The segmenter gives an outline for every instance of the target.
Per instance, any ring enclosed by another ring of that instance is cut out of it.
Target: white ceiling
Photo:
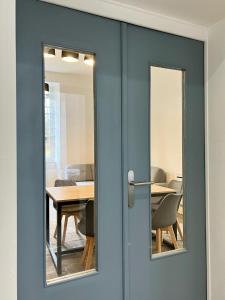
[[[69,74],[89,75],[93,75],[93,67],[90,66],[84,63],[84,54],[79,53],[79,61],[74,63],[72,63],[66,62],[61,59],[61,52],[63,52],[59,49],[56,49],[56,55],[55,57],[47,58],[44,59],[45,63],[45,71],[52,72],[64,73]]]
[[[134,6],[138,8],[146,10],[170,17],[174,18],[181,19],[188,22],[208,27],[212,25],[225,17],[225,0],[122,0],[116,1],[106,0],[102,0],[102,2],[111,2],[125,4]]]

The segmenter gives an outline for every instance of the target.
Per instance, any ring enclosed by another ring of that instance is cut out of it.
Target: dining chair
[[[93,256],[95,244],[94,222],[94,201],[90,199],[87,203],[85,210],[82,212],[80,221],[78,225],[79,231],[86,236],[86,242],[81,261],[84,267],[84,270],[90,270],[93,262]]]
[[[65,244],[66,235],[68,223],[68,221],[70,217],[74,217],[74,218],[76,233],[79,234],[78,226],[78,222],[80,217],[80,212],[84,210],[85,208],[85,204],[72,204],[70,205],[62,206],[61,219],[65,216],[63,231],[62,242],[62,244]],[[76,182],[72,180],[57,179],[56,181],[55,179],[55,187],[70,186],[76,186]],[[56,238],[57,234],[57,227],[56,227],[54,235],[54,238]],[[56,207],[54,203],[54,207],[56,210]]]
[[[168,183],[168,187],[172,189],[177,190],[175,191],[179,194],[183,194],[183,184],[182,180],[172,180]],[[180,223],[177,217],[177,227],[181,240],[183,240],[183,233],[181,229]],[[179,205],[177,209],[177,210],[179,209]]]
[[[179,194],[183,194],[183,184],[182,180],[178,180],[174,179],[167,183],[161,183],[158,185],[166,187],[173,189]],[[157,203],[156,201],[152,203],[152,210],[155,211],[159,207],[161,200],[162,202],[163,197],[159,199],[158,199]],[[182,232],[180,223],[178,219],[178,217],[176,221],[177,223],[177,227],[181,240],[183,240],[183,232]],[[177,209],[178,211],[179,207],[179,205]]]
[[[65,175],[67,179],[73,180],[77,182],[84,181],[94,181],[95,176],[94,169],[94,164],[70,164],[72,165],[67,165],[65,169]]]
[[[152,166],[151,167],[151,181],[155,183],[165,183],[166,181],[166,174],[164,170],[158,167]]]
[[[173,228],[173,224],[176,222],[177,216],[177,210],[179,206],[182,196],[182,194],[167,194],[162,200],[157,210],[153,211],[152,212],[152,230],[156,230],[156,248],[158,253],[162,252],[161,251],[162,237],[162,232],[165,231],[169,232],[170,237],[175,249],[179,248],[178,247],[178,244],[175,236]]]

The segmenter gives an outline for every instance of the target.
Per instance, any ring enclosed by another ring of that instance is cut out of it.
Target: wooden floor
[[[73,254],[63,256],[62,263],[62,271],[63,269],[62,275],[69,275],[80,272],[85,271],[81,263],[81,259],[83,252],[81,251]],[[69,218],[67,234],[65,243],[64,248],[80,247],[85,245],[86,240],[85,236],[80,233],[76,234],[75,228],[74,221],[73,217]],[[48,249],[46,249],[46,277],[47,281],[58,278],[52,259],[49,253]],[[52,206],[50,209],[51,222],[50,226],[51,242],[54,247],[56,247],[56,239],[53,237],[55,228],[56,220],[56,215],[55,210]],[[162,245],[162,252],[170,251],[173,249],[164,243]],[[156,253],[156,245],[154,237],[152,240],[152,254]],[[183,248],[183,243],[178,234],[178,242],[179,248]],[[179,219],[182,230],[183,228],[182,215],[179,214]],[[169,236],[165,233],[163,235],[164,239],[169,240]],[[95,268],[95,255],[94,253],[93,262],[93,268]]]

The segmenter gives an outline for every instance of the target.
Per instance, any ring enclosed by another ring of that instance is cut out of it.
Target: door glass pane
[[[183,89],[184,71],[152,66],[150,70],[151,85],[150,116],[151,155],[150,159],[151,163],[151,202],[152,230],[152,246],[151,248],[153,256],[165,254],[171,254],[171,251],[178,251],[184,248],[184,210],[183,187],[183,106]]]
[[[94,114],[94,73],[95,55],[47,46],[44,49],[44,110],[45,132],[45,183],[46,205],[46,220],[45,224],[46,232],[46,279],[48,284],[68,279],[74,276],[79,276],[96,270],[96,262],[94,216],[94,210],[96,202],[94,189],[95,185]]]

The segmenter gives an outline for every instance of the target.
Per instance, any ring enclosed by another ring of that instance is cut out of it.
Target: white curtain
[[[58,100],[57,98],[56,113],[56,125],[57,123],[56,132],[56,158],[57,174],[58,178],[64,179],[64,170],[67,163],[67,121],[66,123],[67,118],[66,113],[67,115],[66,108],[66,95],[64,94],[60,94],[60,98]]]
[[[47,186],[54,186],[55,179],[63,179],[67,178],[66,166],[81,163],[86,163],[92,160],[92,156],[93,148],[92,144],[93,126],[89,111],[90,110],[93,115],[92,107],[87,106],[86,99],[84,95],[69,93],[63,93],[60,89],[60,83],[50,82],[49,85],[51,101],[54,101],[55,131],[54,135],[55,139],[55,150],[54,148],[55,156],[54,162],[47,162],[46,167],[46,182]]]
[[[54,128],[51,130],[54,130],[54,151],[55,155],[54,160],[46,163],[46,186],[53,186],[56,179],[64,178],[64,168],[67,162],[67,149],[66,118],[66,106],[64,97],[60,93],[60,84],[56,82],[48,82],[49,86],[49,97],[52,104],[53,104],[51,108],[55,110],[51,113],[54,115]]]

